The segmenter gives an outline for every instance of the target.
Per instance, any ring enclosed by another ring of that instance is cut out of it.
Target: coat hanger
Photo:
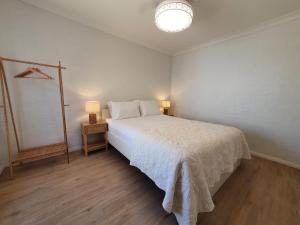
[[[26,70],[14,76],[14,78],[25,78],[38,79],[42,79],[53,80],[53,78],[49,75],[43,72],[38,68],[28,67]],[[31,74],[37,74],[40,76],[38,77],[29,77],[27,76]]]

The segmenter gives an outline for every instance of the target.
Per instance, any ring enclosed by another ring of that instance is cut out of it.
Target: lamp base
[[[96,124],[97,122],[97,117],[96,113],[90,113],[89,116],[89,123],[92,124]]]
[[[164,108],[164,115],[168,115],[169,113],[169,112],[168,108]]]

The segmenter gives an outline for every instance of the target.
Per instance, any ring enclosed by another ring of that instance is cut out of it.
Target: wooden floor
[[[136,169],[128,165],[128,161],[115,150],[110,150],[106,152],[98,152],[86,158],[78,153],[71,154],[71,165],[64,164],[64,157],[59,157],[21,166],[16,171],[16,179],[7,181],[4,174],[0,179],[0,225],[7,225],[99,225],[173,225],[177,224],[175,217],[164,212],[161,205],[164,194],[144,175]],[[265,160],[255,158],[249,161],[243,161],[241,166],[230,178],[214,197],[216,207],[213,212],[199,215],[198,220],[198,225],[300,225],[300,171]]]

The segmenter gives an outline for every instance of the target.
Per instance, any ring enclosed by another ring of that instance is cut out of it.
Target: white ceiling
[[[154,19],[155,7],[161,0],[42,0],[21,0],[23,1],[84,24],[132,41],[161,51],[171,55],[207,42],[210,40],[223,37],[246,29],[257,25],[264,22],[298,10],[300,9],[300,0],[193,0],[192,3],[194,10],[194,20],[192,26],[188,29],[180,33],[170,34],[159,31],[155,26]]]

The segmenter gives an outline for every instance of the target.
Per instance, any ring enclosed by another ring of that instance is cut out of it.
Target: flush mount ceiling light
[[[156,9],[155,16],[155,22],[157,27],[161,30],[167,32],[173,33],[182,31],[186,29],[191,25],[193,17],[193,12],[192,7],[190,3],[184,0],[165,0],[158,5]]]

